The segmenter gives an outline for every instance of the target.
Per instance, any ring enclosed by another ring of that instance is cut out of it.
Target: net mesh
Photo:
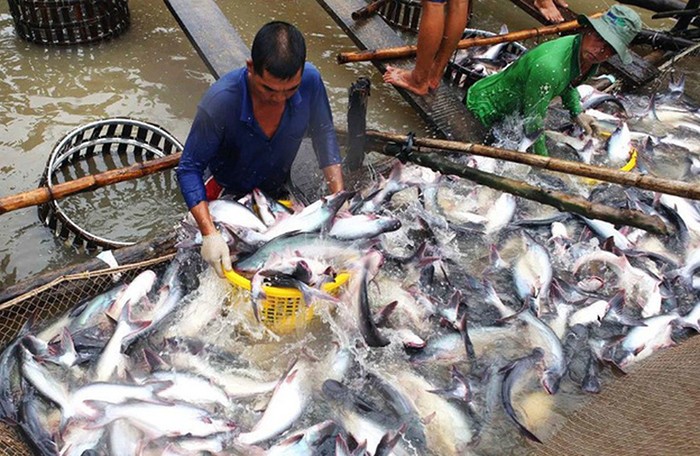
[[[164,264],[175,256],[171,254],[146,261],[95,272],[89,272],[65,276],[22,296],[0,305],[0,348],[4,348],[8,343],[15,338],[21,328],[30,317],[34,320],[35,327],[41,327],[47,322],[70,309],[83,300],[95,296],[108,290],[115,286],[115,274],[121,274],[119,280],[129,282],[145,269]],[[0,422],[0,456],[23,456],[33,454],[13,427]]]
[[[693,337],[678,346],[665,350],[653,357],[642,362],[640,366],[629,374],[606,385],[600,395],[592,400],[588,405],[572,415],[558,432],[542,446],[538,446],[532,455],[604,456],[608,455],[623,456],[627,455],[672,456],[697,454],[700,446],[700,366],[698,359],[700,352],[700,337]]]

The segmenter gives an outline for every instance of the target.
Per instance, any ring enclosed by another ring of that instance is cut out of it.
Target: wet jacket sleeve
[[[313,146],[320,168],[341,163],[341,159],[339,151],[339,147],[333,124],[332,113],[326,91],[322,80],[319,75],[314,83],[313,100],[311,106],[311,110],[309,128],[309,136],[311,137]]]
[[[206,195],[203,178],[203,173],[217,152],[223,136],[223,126],[217,125],[203,109],[199,108],[184,147],[183,154],[178,165],[176,173],[182,195],[189,209],[206,200]]]
[[[559,78],[560,71],[555,68],[544,68],[540,66],[531,69],[524,89],[523,112],[525,120],[524,127],[525,132],[528,136],[544,129],[544,121],[549,104],[553,98],[557,96],[558,92],[557,88],[560,87]],[[541,134],[533,146],[535,153],[539,155],[546,155],[548,154],[545,144],[545,135]]]
[[[579,94],[575,87],[570,85],[561,93],[562,102],[563,106],[568,110],[572,118],[575,117],[582,112],[582,108]]]

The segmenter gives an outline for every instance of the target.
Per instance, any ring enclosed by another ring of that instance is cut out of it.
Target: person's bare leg
[[[383,76],[384,81],[408,90],[419,95],[424,95],[428,93],[430,71],[443,36],[445,25],[445,4],[423,0],[422,5],[421,20],[420,20],[417,46],[416,65],[411,71],[389,66]]]
[[[469,0],[448,0],[447,4],[446,19],[446,23],[443,38],[432,66],[429,78],[429,89],[435,89],[439,86],[447,65],[454,52],[459,41],[464,31],[467,21]]]
[[[560,12],[557,8],[553,0],[534,0],[534,5],[547,20],[555,23],[562,22],[564,19]],[[560,6],[567,6],[563,0],[555,0]]]

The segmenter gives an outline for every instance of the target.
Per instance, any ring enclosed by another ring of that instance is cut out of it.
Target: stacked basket
[[[127,0],[8,0],[17,33],[21,37],[31,42],[42,44],[53,44],[68,45],[94,42],[112,38],[124,32],[130,24],[130,18]]]

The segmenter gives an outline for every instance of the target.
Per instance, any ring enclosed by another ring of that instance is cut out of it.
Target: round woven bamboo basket
[[[17,33],[22,38],[33,43],[46,44],[69,45],[88,43],[109,39],[118,36],[127,30],[130,24],[130,15],[127,0],[8,0]]]

